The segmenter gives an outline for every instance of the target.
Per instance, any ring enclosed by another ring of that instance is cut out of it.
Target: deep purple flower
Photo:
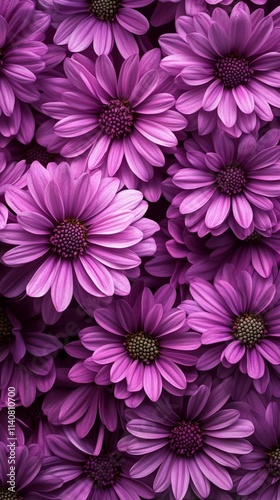
[[[251,134],[244,135],[239,140],[232,138],[225,133],[216,134],[202,138],[193,133],[193,139],[185,141],[186,157],[182,167],[173,176],[172,181],[180,190],[173,200],[173,205],[179,208],[180,213],[185,214],[185,224],[192,231],[197,231],[200,237],[208,233],[222,234],[229,226],[239,238],[243,239],[251,234],[255,230],[266,231],[276,224],[278,214],[275,210],[274,198],[279,197],[280,187],[280,159],[279,130],[275,129],[269,131],[257,141]]]
[[[9,455],[10,450],[5,443],[0,443],[1,464],[0,469],[0,497],[4,500],[32,500],[61,500],[53,491],[54,491],[63,484],[63,480],[45,471],[41,470],[42,464],[42,460],[39,454],[39,446],[35,444],[27,446],[23,445],[16,446],[15,459],[15,469],[16,485],[9,484],[10,477],[7,475],[11,473],[11,467]]]
[[[48,92],[44,97],[43,111],[54,119],[46,122],[38,129],[37,141],[53,153],[58,151],[65,157],[76,157],[86,152],[89,170],[101,168],[105,176],[118,175],[127,187],[132,187],[132,180],[134,176],[144,182],[154,181],[158,193],[159,177],[154,175],[154,167],[163,167],[165,160],[162,150],[165,146],[169,148],[177,145],[177,139],[173,131],[183,130],[187,123],[180,113],[171,109],[176,101],[168,88],[166,90],[164,72],[159,68],[160,54],[159,48],[147,52],[140,60],[138,55],[132,55],[123,62],[118,77],[112,61],[105,55],[98,57],[95,64],[84,56],[77,54],[65,60],[64,67],[67,78],[64,86],[60,83],[59,88],[55,78],[51,83],[52,91],[48,102]]]
[[[278,26],[275,27],[272,16],[263,17],[261,12],[258,17],[250,13],[248,6],[240,1],[233,9],[230,16],[222,9],[216,6],[211,17],[205,13],[199,13],[192,19],[183,16],[177,20],[177,34],[163,35],[160,39],[161,47],[166,55],[161,64],[164,69],[178,78],[176,80],[185,91],[178,99],[176,106],[179,111],[187,115],[198,112],[198,132],[204,134],[218,128],[238,137],[244,132],[251,132],[256,126],[258,118],[266,122],[272,121],[273,117],[271,106],[280,107],[280,97],[277,89],[280,85],[280,68]]]
[[[176,296],[175,290],[170,285],[164,285],[154,294],[147,288],[141,289],[138,285],[133,287],[130,295],[124,300],[118,300],[103,308],[95,309],[94,317],[98,325],[86,328],[79,333],[83,345],[93,352],[92,359],[84,361],[85,366],[91,367],[92,361],[103,366],[107,366],[109,378],[113,384],[122,382],[129,392],[136,393],[143,390],[152,401],[158,401],[163,388],[172,393],[172,386],[178,389],[185,389],[188,380],[193,381],[196,377],[192,370],[189,379],[178,365],[191,366],[197,361],[195,356],[189,355],[189,351],[197,349],[200,345],[200,336],[187,331],[185,314],[177,308],[173,307]],[[119,394],[115,390],[115,395]]]
[[[239,479],[237,486],[237,493],[246,498],[252,498],[255,500],[268,500],[277,499],[280,495],[280,443],[279,400],[270,402],[266,405],[266,401],[253,393],[250,401],[251,409],[251,419],[256,431],[249,439],[253,446],[252,452],[240,459],[242,469],[240,473],[236,472]]]
[[[56,25],[58,25],[54,38],[54,42],[59,45],[68,44],[68,49],[72,52],[81,52],[91,45],[97,55],[106,54],[110,53],[115,43],[121,55],[125,58],[139,51],[138,45],[133,35],[142,35],[147,32],[149,25],[148,19],[136,9],[149,4],[153,0],[113,0],[109,1],[95,0],[75,0],[74,5],[72,0],[52,0],[49,7],[53,10],[53,18]]]
[[[194,300],[187,300],[180,305],[188,314],[187,321],[190,327],[202,334],[201,340],[203,345],[208,346],[200,357],[197,364],[198,370],[208,370],[221,363],[226,369],[236,365],[243,374],[247,374],[260,392],[265,392],[270,380],[270,369],[280,364],[280,345],[279,322],[280,315],[278,278],[274,285],[271,278],[263,279],[255,271],[251,274],[244,270],[236,270],[233,265],[227,264],[215,280],[213,285],[200,278],[194,279],[190,286],[190,292]]]
[[[264,231],[254,231],[249,236],[242,240],[239,239],[229,230],[219,236],[211,236],[205,245],[212,250],[210,256],[210,260],[218,266],[222,263],[231,262],[237,269],[240,265],[242,269],[248,269],[251,267],[264,278],[268,278],[274,268],[276,268],[280,261],[280,233],[278,224],[270,230]],[[197,265],[200,266],[200,259],[196,258]],[[206,277],[207,281],[210,278]]]
[[[8,283],[16,279],[14,295],[18,295],[18,287],[26,288],[27,295],[34,297],[42,297],[50,290],[53,303],[58,312],[66,309],[74,294],[78,300],[81,293],[99,297],[110,296],[114,294],[127,295],[131,288],[125,272],[138,266],[141,262],[140,256],[154,253],[154,242],[150,237],[157,228],[157,224],[142,217],[147,208],[147,203],[142,200],[142,193],[132,190],[118,192],[119,182],[116,178],[101,179],[100,171],[91,176],[84,174],[75,180],[72,171],[67,163],[56,164],[50,163],[46,170],[39,162],[34,162],[27,175],[28,191],[11,188],[6,191],[7,204],[17,213],[17,224],[9,224],[1,232],[1,241],[17,245],[2,256],[4,264],[17,267],[3,278]],[[24,265],[22,276],[17,273]]]
[[[1,297],[0,316],[1,331],[0,336],[0,378],[1,402],[7,405],[8,399],[7,387],[11,386],[15,387],[15,396],[16,402],[26,407],[30,405],[35,399],[37,391],[46,392],[51,388],[55,380],[56,375],[53,356],[62,346],[61,342],[53,336],[45,332],[45,325],[40,316],[36,315],[30,303],[27,299],[19,302]]]
[[[25,161],[14,161],[10,154],[5,150],[0,150],[0,230],[4,228],[8,220],[9,211],[5,205],[5,199],[4,195],[9,185],[15,185],[18,187],[23,187],[26,183],[24,174],[26,169],[26,165]]]
[[[163,398],[152,407],[144,403],[138,408],[127,412],[128,423],[126,427],[130,434],[119,441],[118,448],[136,456],[143,455],[130,470],[131,478],[143,478],[158,469],[154,482],[153,487],[156,492],[163,492],[171,485],[175,500],[183,500],[189,488],[197,490],[203,498],[207,498],[210,492],[210,482],[224,490],[231,490],[233,481],[227,468],[236,469],[241,465],[236,455],[249,453],[252,447],[248,441],[243,438],[252,434],[254,429],[253,424],[248,420],[241,418],[239,411],[235,409],[234,405],[225,407],[230,395],[230,381],[225,381],[214,387],[211,383],[211,379],[206,379],[191,395],[179,398],[171,397],[169,401]]]
[[[48,471],[52,472],[53,477],[60,479],[64,482],[63,487],[58,490],[58,495],[61,500],[66,500],[74,498],[78,498],[82,500],[108,500],[131,499],[135,500],[146,499],[150,499],[154,497],[152,489],[141,481],[131,479],[129,475],[129,469],[132,464],[131,458],[118,451],[114,445],[116,438],[116,434],[112,435],[106,433],[104,447],[98,455],[94,454],[90,442],[80,440],[75,437],[71,440],[61,435],[55,435],[47,437],[48,443],[54,455],[55,456],[44,459],[44,468]]]
[[[26,145],[34,136],[35,123],[29,104],[39,99],[39,93],[36,87],[36,77],[44,69],[45,65],[43,58],[47,51],[47,46],[42,42],[46,30],[50,22],[50,16],[35,9],[35,2],[28,0],[2,0],[0,7],[0,107],[1,114],[0,119],[0,143],[1,147],[5,146],[13,136]]]

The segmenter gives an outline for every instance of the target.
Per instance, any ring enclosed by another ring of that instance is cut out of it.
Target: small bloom
[[[202,138],[195,134],[193,139],[185,141],[186,157],[183,163],[183,168],[178,168],[172,178],[173,184],[181,190],[174,198],[172,203],[185,217],[185,224],[192,231],[197,231],[200,237],[210,232],[217,235],[222,234],[229,226],[238,238],[243,239],[255,232],[270,230],[276,224],[278,215],[278,205],[276,201],[280,191],[280,161],[279,130],[273,129],[257,140],[251,134],[244,135],[239,140],[232,138],[225,133],[215,134]]]
[[[131,393],[142,392],[139,397],[143,398],[143,391],[152,401],[158,401],[163,388],[172,393],[172,388],[181,390],[186,388],[187,382],[195,380],[196,376],[193,371],[186,375],[179,365],[190,366],[195,365],[196,357],[188,353],[200,347],[200,337],[187,330],[185,314],[177,308],[173,307],[176,296],[175,290],[170,285],[164,285],[154,294],[147,288],[141,289],[137,284],[125,300],[118,300],[103,308],[95,309],[94,317],[98,325],[84,329],[79,333],[83,345],[93,352],[92,358],[84,362],[85,366],[91,367],[92,363],[107,366],[109,379],[113,383],[117,384],[126,381],[127,391]],[[122,391],[116,386],[115,395]]]
[[[278,296],[279,292],[278,277],[274,285],[271,278],[263,279],[255,272],[251,274],[244,270],[236,270],[233,265],[227,264],[214,281],[213,285],[200,278],[194,279],[190,286],[190,292],[193,298],[182,303],[181,307],[188,313],[187,321],[190,327],[202,334],[201,341],[207,348],[198,360],[197,368],[201,370],[208,370],[221,363],[226,368],[231,368],[233,364],[244,374],[248,376],[259,391],[264,392],[269,384],[271,368],[280,364],[280,350],[279,317],[280,310]]]

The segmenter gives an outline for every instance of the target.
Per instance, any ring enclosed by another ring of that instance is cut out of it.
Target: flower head
[[[203,345],[207,345],[206,351],[201,355],[196,367],[201,370],[207,370],[221,364],[227,369],[236,364],[241,372],[248,375],[259,391],[264,392],[269,384],[271,368],[280,363],[280,343],[278,322],[279,318],[278,291],[278,277],[274,285],[271,278],[263,279],[255,272],[251,274],[243,269],[237,273],[234,266],[227,264],[214,281],[213,285],[200,278],[194,279],[190,286],[190,291],[194,300],[188,300],[182,303],[181,307],[189,313],[187,321],[190,327],[202,334],[201,340]]]
[[[239,238],[244,239],[254,232],[270,230],[276,224],[278,215],[278,204],[273,202],[278,197],[280,190],[280,161],[279,130],[273,129],[262,136],[258,141],[251,135],[244,135],[238,140],[231,137],[224,133],[202,138],[195,134],[193,139],[185,141],[186,159],[183,164],[185,168],[178,168],[172,178],[174,185],[180,189],[179,193],[175,196],[172,203],[185,217],[185,224],[192,231],[197,231],[200,237],[210,232],[217,235],[223,233],[229,226]]]
[[[99,172],[92,176],[84,173],[76,179],[68,164],[62,163],[58,165],[50,163],[46,169],[39,162],[34,162],[29,170],[27,178],[28,191],[10,187],[6,194],[7,203],[17,215],[17,224],[7,224],[0,239],[15,246],[3,255],[3,263],[16,267],[16,276],[12,273],[4,278],[4,282],[19,278],[18,269],[28,264],[24,269],[20,284],[15,285],[14,296],[18,295],[19,285],[31,297],[43,297],[50,289],[52,302],[59,313],[66,309],[74,295],[81,301],[80,295],[90,294],[99,297],[110,296],[114,294],[127,295],[131,288],[125,272],[138,266],[141,262],[139,255],[153,253],[154,242],[150,237],[157,228],[157,224],[142,217],[147,208],[147,203],[143,201],[141,193],[134,190],[126,190],[118,193],[119,181],[113,178],[102,179]],[[140,245],[144,239],[147,245]]]
[[[44,97],[43,111],[54,119],[46,122],[38,129],[37,141],[51,151],[59,151],[63,156],[74,158],[85,152],[89,170],[100,168],[105,176],[117,175],[127,188],[136,187],[134,179],[149,183],[147,191],[155,189],[155,198],[160,191],[160,176],[154,172],[154,167],[163,167],[165,160],[162,149],[166,147],[171,148],[178,143],[174,132],[183,129],[187,123],[180,113],[172,109],[175,100],[172,94],[164,88],[166,79],[159,67],[160,59],[159,48],[147,52],[140,60],[138,55],[132,55],[123,62],[118,77],[115,68],[109,57],[104,55],[97,58],[95,65],[87,58],[78,54],[65,60],[64,67],[66,74],[65,91],[61,93],[61,87],[55,92],[56,79],[52,81],[53,94],[48,99],[48,93]],[[58,107],[64,111],[57,112]]]
[[[279,56],[278,27],[274,25],[273,16],[260,16],[258,21],[243,2],[239,2],[232,10],[230,16],[221,8],[215,7],[212,17],[205,13],[198,13],[190,24],[188,17],[179,17],[177,27],[178,35],[172,35],[172,44],[167,34],[160,38],[162,48],[166,55],[161,64],[165,70],[177,76],[176,80],[184,91],[177,101],[176,106],[179,111],[187,115],[198,112],[198,132],[203,135],[217,127],[238,137],[244,132],[251,132],[256,127],[257,118],[266,122],[273,120],[272,106],[280,108],[280,97],[277,88],[280,84],[279,71],[280,67]]]
[[[114,383],[126,382],[125,387],[121,389],[116,387],[115,395],[127,388],[128,393],[140,393],[139,397],[143,399],[145,393],[153,401],[158,401],[163,388],[172,393],[172,388],[181,390],[186,388],[187,381],[195,380],[196,376],[193,371],[186,375],[178,365],[191,366],[195,364],[197,358],[188,352],[197,349],[200,345],[199,336],[187,331],[185,315],[177,308],[172,307],[176,297],[175,290],[168,285],[159,288],[154,295],[147,287],[141,290],[137,284],[126,299],[116,301],[104,308],[95,309],[94,316],[98,326],[88,327],[80,332],[80,337],[84,346],[94,352],[91,359],[85,361],[85,366],[96,368],[97,363],[103,367],[107,366],[109,380]]]
[[[240,417],[240,412],[233,407],[223,408],[230,395],[230,384],[226,380],[214,388],[209,380],[205,380],[191,395],[178,398],[172,397],[168,400],[163,398],[155,405],[152,412],[149,404],[142,404],[139,409],[128,410],[126,427],[129,434],[119,441],[118,448],[134,455],[143,455],[131,469],[130,473],[132,478],[141,478],[158,469],[153,484],[155,492],[164,492],[171,483],[173,493],[176,500],[183,500],[189,488],[194,489],[204,498],[208,498],[211,482],[222,490],[231,490],[232,482],[228,468],[237,469],[240,463],[236,455],[249,453],[252,447],[247,440],[243,439],[253,433],[254,428],[251,422]]]

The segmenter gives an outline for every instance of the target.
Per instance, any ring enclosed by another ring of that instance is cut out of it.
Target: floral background
[[[196,500],[279,500],[280,494],[280,9],[275,0],[20,0],[0,0],[0,300],[0,500]],[[15,484],[10,480],[10,441],[15,441]],[[14,434],[8,421],[14,410]]]

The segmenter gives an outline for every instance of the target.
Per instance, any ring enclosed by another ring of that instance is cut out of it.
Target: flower
[[[254,130],[257,124],[257,118],[266,122],[272,121],[273,117],[271,106],[280,107],[280,96],[277,88],[280,84],[280,68],[278,30],[271,16],[255,18],[245,3],[240,1],[232,10],[230,16],[221,8],[215,7],[212,17],[205,13],[198,13],[190,23],[188,17],[181,16],[177,22],[177,35],[162,35],[159,41],[166,56],[161,63],[162,68],[176,76],[176,80],[185,91],[177,100],[176,108],[186,115],[198,112],[198,133],[203,135],[217,128],[238,137],[244,132],[248,133]]]
[[[237,492],[243,499],[243,495],[249,495],[245,498],[253,498],[256,500],[267,500],[278,497],[280,493],[280,442],[279,409],[279,400],[271,401],[267,404],[265,400],[257,395],[252,394],[250,399],[251,411],[251,419],[255,428],[255,432],[249,439],[253,446],[252,452],[240,459],[242,469],[237,472]]]
[[[146,33],[149,27],[149,23],[145,16],[138,11],[137,8],[150,4],[153,0],[76,0],[74,6],[72,0],[52,0],[53,7],[58,12],[54,12],[54,19],[58,25],[54,37],[54,43],[61,45],[68,44],[68,49],[72,52],[81,52],[91,45],[97,55],[106,54],[110,53],[115,43],[121,55],[126,58],[135,53],[139,53],[138,45],[133,35],[142,35]]]
[[[0,452],[2,458],[0,472],[0,497],[5,500],[20,500],[23,498],[26,500],[34,500],[34,498],[41,500],[54,500],[54,491],[63,484],[63,481],[59,478],[42,471],[42,460],[39,454],[39,446],[35,444],[27,446],[25,445],[16,445],[15,458],[15,469],[11,468],[12,447],[8,447],[6,443],[0,442]],[[12,474],[14,469],[16,474]],[[14,482],[16,483],[14,487]]]
[[[197,231],[200,237],[211,232],[215,235],[219,235],[230,227],[238,238],[244,239],[256,231],[264,232],[271,229],[278,221],[278,205],[277,200],[280,190],[280,159],[279,130],[273,128],[257,140],[250,134],[245,134],[238,140],[230,137],[225,133],[216,134],[202,138],[193,133],[193,139],[185,141],[186,159],[183,164],[184,168],[179,168],[172,178],[173,184],[181,190],[174,198],[172,203],[185,217],[185,225],[192,231]]]
[[[8,387],[15,387],[15,400],[27,408],[35,399],[37,390],[44,392],[48,391],[52,386],[55,380],[56,373],[52,356],[62,347],[61,342],[55,337],[44,332],[46,326],[40,317],[34,311],[29,299],[25,299],[21,302],[14,300],[1,297],[0,304],[0,378],[1,402],[4,402],[8,407],[7,392]]]
[[[125,299],[113,302],[104,308],[95,309],[94,315],[97,325],[83,329],[79,334],[83,345],[93,352],[92,357],[83,363],[90,368],[93,361],[95,370],[97,364],[108,367],[108,374],[112,383],[126,382],[128,392],[137,393],[143,389],[150,400],[155,401],[159,399],[163,388],[172,393],[172,388],[179,389],[185,389],[188,381],[193,381],[197,377],[192,370],[187,376],[178,365],[191,366],[195,364],[197,357],[189,355],[189,351],[197,349],[200,345],[200,336],[187,331],[185,315],[182,310],[172,307],[175,301],[176,295],[175,291],[170,285],[165,285],[159,288],[154,295],[149,288],[142,289],[137,285],[133,286],[131,294]],[[117,388],[114,395],[118,395]],[[143,395],[139,396],[143,399]]]
[[[115,447],[116,433],[112,434],[106,433],[104,447],[99,454],[94,454],[90,442],[86,441],[82,441],[73,436],[72,440],[62,435],[53,435],[47,437],[48,444],[55,456],[46,458],[44,462],[44,468],[57,479],[61,479],[64,484],[57,492],[61,500],[66,500],[70,498],[80,498],[84,500],[116,500],[120,498],[125,499],[130,497],[136,500],[145,499],[150,499],[154,497],[152,489],[140,481],[136,481],[130,478],[129,473],[129,468],[132,465],[131,458],[119,452]]]
[[[178,398],[172,396],[169,400],[163,398],[155,404],[152,411],[150,404],[143,404],[138,408],[126,411],[128,422],[126,427],[129,434],[121,439],[118,444],[118,449],[137,456],[143,455],[129,471],[132,478],[141,478],[147,476],[158,468],[153,485],[155,492],[164,492],[171,483],[175,500],[183,500],[189,488],[194,489],[199,493],[203,499],[208,498],[211,482],[222,490],[230,490],[233,484],[228,468],[236,469],[241,465],[236,454],[248,454],[252,449],[252,445],[243,438],[252,434],[254,430],[253,424],[249,420],[240,418],[240,412],[234,408],[234,404],[224,407],[230,396],[230,381],[225,381],[215,386],[211,384],[211,379],[200,380],[200,385],[191,395]]]
[[[36,77],[45,68],[44,57],[47,51],[47,47],[42,40],[50,22],[50,16],[35,9],[35,3],[29,0],[2,0],[0,7],[0,108],[1,113],[0,120],[0,146],[3,147],[7,145],[11,138],[15,136],[19,141],[25,144],[32,140],[35,128],[35,122],[29,104],[39,99],[39,93],[36,87]]]
[[[47,102],[47,93],[44,97],[43,111],[54,119],[43,124],[38,131],[36,140],[50,151],[58,151],[65,157],[76,157],[86,152],[89,170],[101,168],[105,176],[118,176],[127,187],[132,188],[133,177],[144,182],[155,181],[155,200],[158,196],[160,177],[154,174],[154,167],[162,167],[166,161],[161,148],[166,147],[171,148],[177,145],[177,139],[173,131],[183,130],[187,122],[180,113],[171,109],[174,105],[175,99],[162,83],[166,81],[159,67],[160,59],[159,48],[147,52],[140,60],[138,55],[132,55],[123,62],[118,77],[114,66],[109,57],[104,55],[97,58],[95,65],[87,58],[78,54],[66,59],[64,65],[66,76],[64,93],[60,85],[55,94],[56,78],[52,82],[51,102]]]
[[[194,279],[190,286],[190,290],[193,300],[184,301],[180,306],[188,313],[187,323],[192,328],[202,334],[201,341],[207,348],[198,361],[197,366],[198,370],[208,370],[221,363],[226,369],[236,364],[240,371],[251,379],[256,388],[262,393],[266,390],[270,380],[270,369],[280,364],[279,305],[279,275],[273,284],[272,277],[263,279],[255,271],[251,274],[245,270],[237,270],[230,264],[226,264],[214,281],[213,285],[200,278]]]
[[[134,190],[126,190],[118,193],[119,181],[113,178],[101,179],[100,171],[93,175],[83,174],[76,179],[68,164],[64,162],[58,165],[50,162],[46,170],[39,162],[34,162],[30,168],[27,177],[27,191],[11,187],[6,192],[7,203],[17,215],[17,224],[8,224],[1,232],[1,241],[12,244],[13,248],[4,253],[2,257],[4,264],[16,267],[4,277],[3,283],[14,289],[9,294],[16,296],[26,288],[27,295],[34,297],[41,297],[51,290],[51,299],[57,311],[61,312],[67,308],[74,294],[79,303],[80,295],[88,294],[99,297],[110,296],[114,294],[127,295],[131,288],[125,272],[138,266],[141,262],[139,255],[148,255],[154,252],[154,242],[150,237],[157,229],[157,224],[142,217],[147,208],[147,203],[142,200],[142,194]],[[22,275],[17,274],[22,268]]]

